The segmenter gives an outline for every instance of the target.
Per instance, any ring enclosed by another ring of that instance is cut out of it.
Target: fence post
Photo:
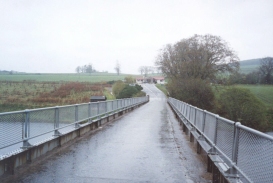
[[[215,147],[217,143],[217,137],[218,133],[217,135],[218,121],[219,115],[215,115],[215,121],[216,119],[215,124],[216,122],[214,132],[214,137],[212,146],[213,146],[211,150],[209,151],[211,155],[212,154],[216,154],[216,150]]]
[[[25,111],[25,119],[24,124],[23,139],[23,146],[20,148],[24,149],[28,148],[32,146],[28,141],[28,139],[30,135],[30,128],[29,115],[29,111],[27,108]]]
[[[228,176],[236,179],[239,179],[239,177],[237,169],[234,167],[237,165],[238,155],[239,138],[240,129],[237,127],[242,124],[240,122],[236,122],[234,125],[234,136],[233,140],[232,155],[232,164],[231,168],[227,171]]]
[[[56,105],[55,110],[54,125],[54,135],[52,136],[60,136],[61,134],[58,129],[59,127],[59,107],[57,106]]]
[[[238,150],[239,140],[239,131],[238,126],[242,124],[240,122],[236,122],[234,125],[234,129],[235,127],[234,132],[233,146],[232,155],[232,162],[236,164],[237,164],[237,157],[238,153],[237,155]]]
[[[88,105],[88,123],[91,123],[92,122],[91,117],[91,102],[89,102]]]
[[[79,128],[80,126],[78,123],[78,104],[75,104],[75,128]]]
[[[112,100],[112,113],[114,113],[114,100]]]
[[[97,119],[100,119],[100,104],[101,103],[97,102]]]
[[[107,117],[108,115],[108,109],[107,105],[108,107],[108,102],[106,101],[104,102],[105,106],[105,111]]]
[[[203,110],[203,115],[202,128],[202,135],[203,135],[205,127],[206,111],[207,110]]]

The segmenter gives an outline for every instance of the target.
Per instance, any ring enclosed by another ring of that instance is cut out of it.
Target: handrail
[[[172,106],[182,117],[182,121],[185,123],[190,124],[191,127],[196,129],[200,135],[204,137],[208,144],[213,147],[214,151],[213,153],[218,154],[226,164],[231,166],[233,175],[229,174],[227,176],[238,176],[242,182],[273,182],[273,137],[261,132],[243,125],[241,123],[232,121],[207,111],[198,108],[173,98],[168,98],[168,101]]]
[[[148,96],[143,97],[130,98],[97,102],[92,102],[79,104],[60,106],[43,108],[29,109],[18,111],[0,113],[0,151],[11,146],[18,144],[18,148],[27,148],[32,145],[30,141],[38,137],[45,138],[41,136],[48,134],[46,138],[60,135],[66,131],[75,129],[79,127],[82,122],[91,123],[95,119],[99,119],[104,116],[118,112],[125,109],[148,101]],[[5,155],[0,153],[0,158]]]

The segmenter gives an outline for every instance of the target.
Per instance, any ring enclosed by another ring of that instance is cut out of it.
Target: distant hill
[[[258,68],[260,65],[260,60],[262,59],[251,59],[249,60],[244,60],[239,62],[240,64],[240,72],[246,74],[251,72],[257,69],[258,69]]]

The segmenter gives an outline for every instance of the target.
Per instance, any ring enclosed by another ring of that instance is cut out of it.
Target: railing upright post
[[[91,102],[89,102],[88,105],[88,121],[89,123],[92,122],[91,117]]]
[[[240,130],[238,126],[242,124],[240,122],[236,122],[234,125],[234,136],[233,140],[232,155],[232,164],[230,168],[226,173],[228,173],[230,177],[232,177],[236,179],[239,179],[238,171],[237,171],[236,167],[238,159],[238,152],[239,140],[239,136]]]
[[[195,107],[194,122],[195,127],[196,125],[196,121],[197,111],[197,107]]]
[[[29,117],[30,119],[29,114],[30,116],[29,112],[30,113],[28,109],[26,109],[25,112],[25,119],[24,124],[23,139],[23,147],[20,148],[25,149],[31,146],[31,145],[28,141],[28,139],[30,135],[30,122]]]
[[[75,128],[79,128],[78,119],[78,104],[76,104],[75,107],[75,120],[76,124],[75,122]]]
[[[239,139],[239,135],[240,129],[237,127],[242,124],[240,122],[236,122],[234,125],[234,129],[235,127],[234,132],[233,144],[232,153],[232,159],[233,163],[237,164],[238,153]]]
[[[114,110],[114,100],[112,100],[112,114]]]
[[[217,134],[218,136],[217,132],[218,124],[219,115],[215,115],[216,121],[215,129],[214,138],[213,142],[215,146],[217,143]]]
[[[104,102],[105,106],[105,112],[107,116],[108,114],[107,101]]]
[[[97,102],[97,119],[100,119],[99,115],[100,117],[100,104],[101,103]]]
[[[55,110],[54,125],[54,136],[60,136],[61,134],[58,129],[59,127],[59,107],[57,106],[56,105]]]
[[[203,110],[203,115],[202,128],[202,133],[204,133],[205,126],[206,114],[206,110]]]

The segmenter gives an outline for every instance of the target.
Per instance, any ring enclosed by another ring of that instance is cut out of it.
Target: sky
[[[0,0],[0,70],[9,70],[34,73],[75,73],[76,67],[91,64],[96,70],[101,71],[115,72],[114,68],[118,61],[122,73],[131,74],[139,74],[138,70],[140,66],[154,66],[156,58],[160,50],[167,44],[174,44],[182,39],[188,38],[196,34],[204,35],[209,34],[219,36],[228,43],[231,48],[235,51],[241,60],[260,58],[273,55],[273,0],[150,0],[45,0]]]

